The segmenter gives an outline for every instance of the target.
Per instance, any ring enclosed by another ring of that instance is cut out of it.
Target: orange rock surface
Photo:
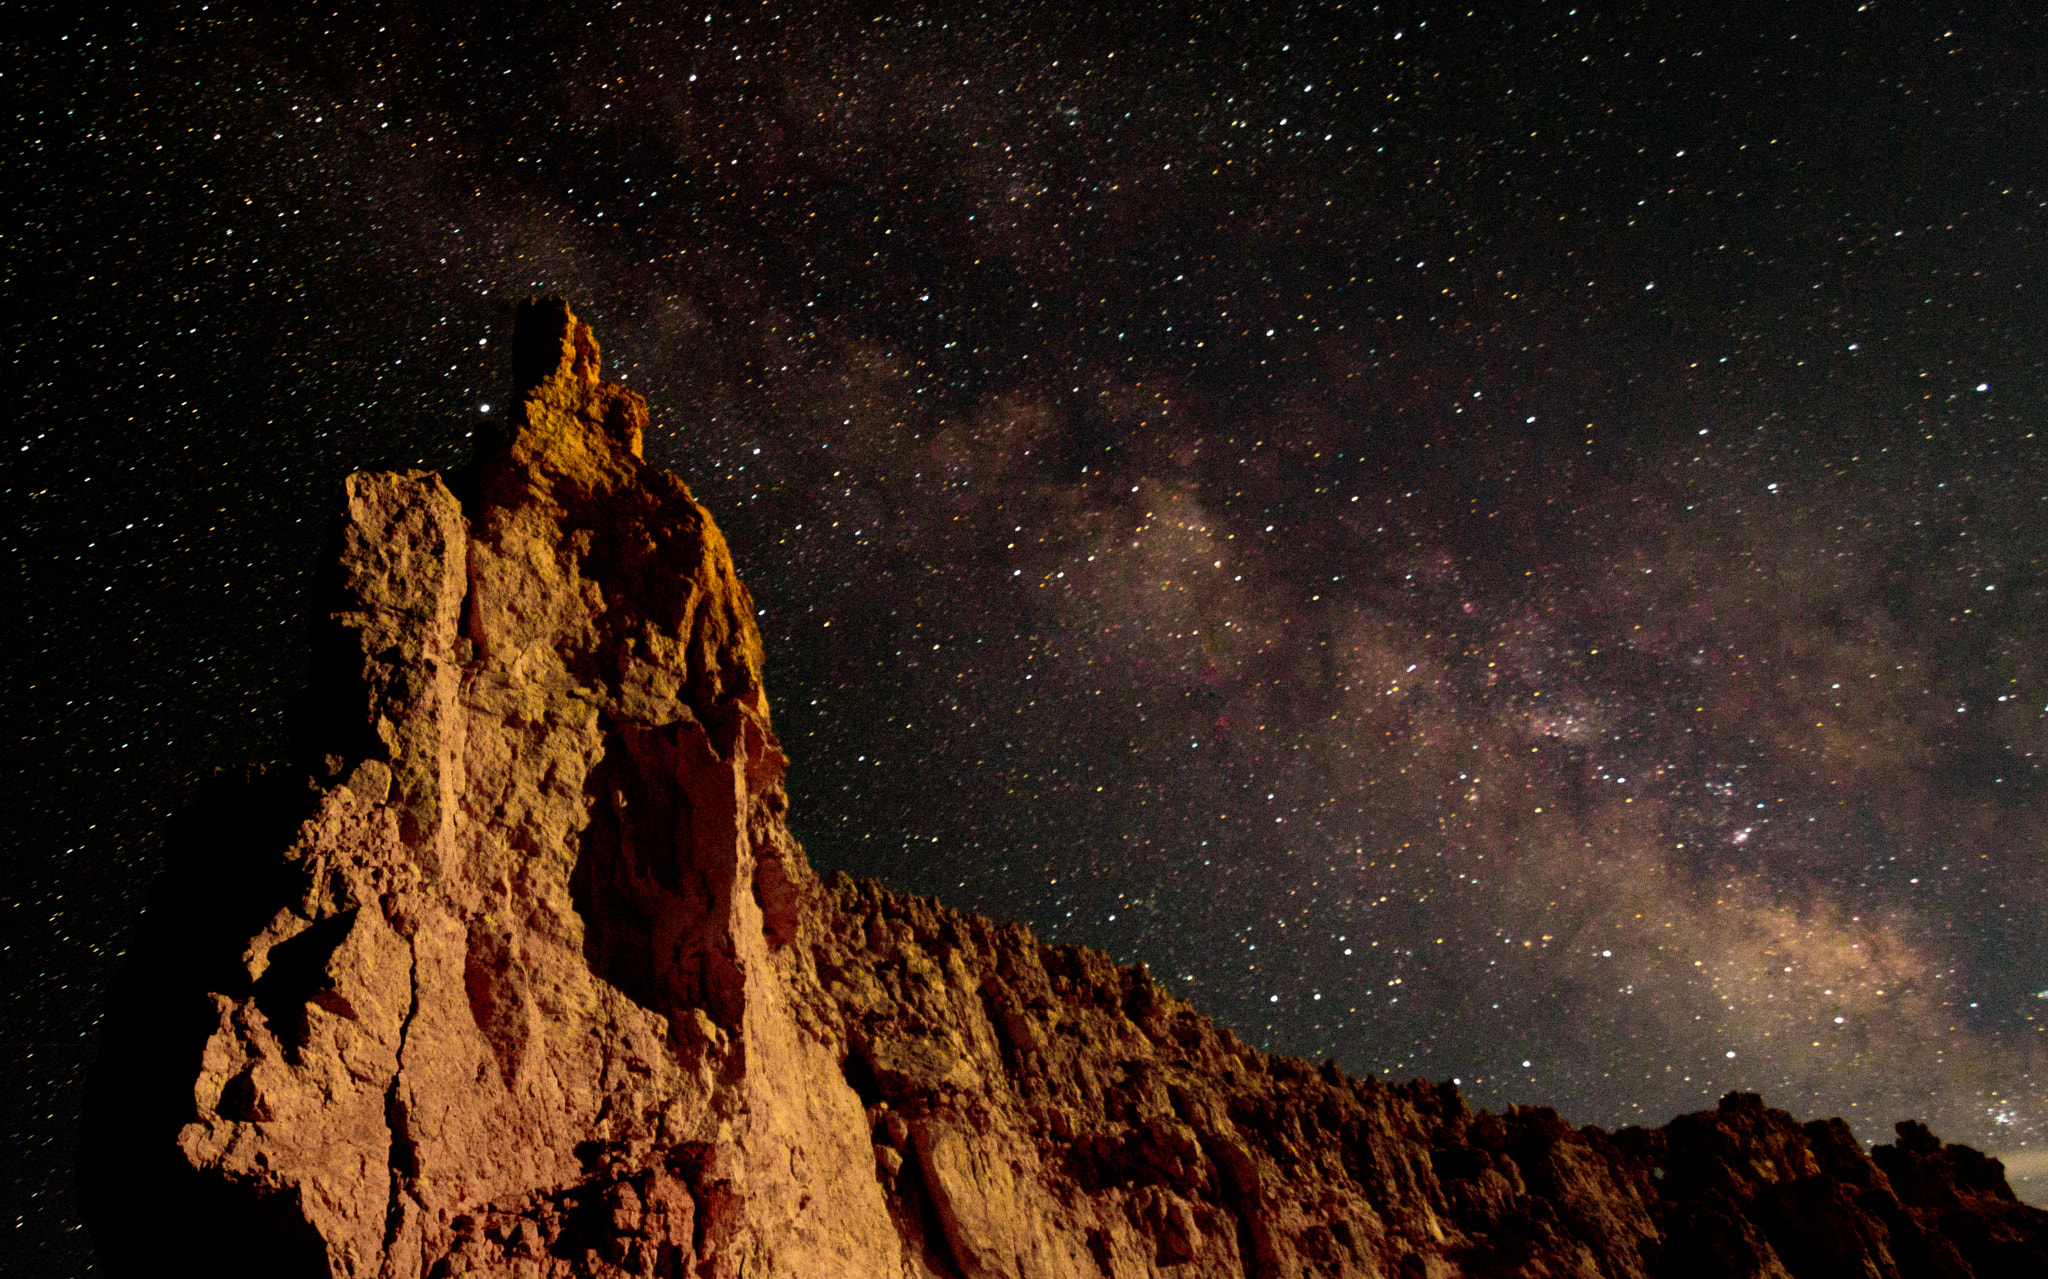
[[[598,343],[557,299],[523,306],[515,339],[518,419],[456,492],[435,473],[363,473],[349,479],[339,581],[308,718],[318,775],[223,778],[179,822],[145,937],[111,1003],[81,1164],[81,1193],[109,1272],[421,1277],[466,1275],[1030,1279],[1241,1276],[1938,1277],[2048,1275],[2048,1215],[2015,1201],[1996,1162],[1909,1125],[1872,1159],[1839,1120],[1801,1124],[1745,1094],[1656,1130],[1576,1130],[1543,1108],[1474,1115],[1450,1085],[1387,1085],[1251,1050],[1132,968],[869,884],[816,878],[785,823],[784,758],[770,724],[754,610],[716,525],[678,479],[641,459],[644,401],[599,377]]]

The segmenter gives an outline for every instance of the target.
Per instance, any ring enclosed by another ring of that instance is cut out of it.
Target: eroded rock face
[[[1658,1130],[1575,1130],[1546,1109],[1474,1115],[1449,1085],[1389,1086],[1261,1054],[1106,957],[841,878],[821,884],[786,828],[783,754],[771,729],[753,608],[716,526],[679,481],[640,458],[645,403],[599,377],[597,342],[558,300],[523,307],[513,353],[523,401],[514,430],[480,460],[466,503],[431,472],[351,477],[318,781],[272,775],[221,782],[181,821],[147,934],[112,1003],[81,1168],[83,1196],[110,1270],[351,1276],[877,1276],[1044,1279],[1144,1276],[1901,1276],[2048,1274],[2048,1215],[2015,1202],[1997,1163],[1910,1125],[1872,1161],[1839,1120],[1802,1125],[1746,1095]]]

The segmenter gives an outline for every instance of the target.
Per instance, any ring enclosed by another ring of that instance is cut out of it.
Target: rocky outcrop
[[[1025,1279],[1108,1276],[1798,1276],[1999,1276],[2048,1273],[2048,1215],[2016,1202],[1997,1163],[1910,1125],[1871,1158],[1839,1120],[1802,1124],[1744,1094],[1657,1130],[1575,1129],[1543,1108],[1474,1114],[1450,1085],[1390,1085],[1255,1052],[1129,967],[869,884],[815,878],[785,823],[784,758],[770,724],[754,610],[715,524],[678,480],[641,459],[642,400],[599,379],[596,341],[558,300],[523,307],[514,344],[521,411],[456,490],[430,472],[352,476],[308,779],[283,771],[219,781],[172,832],[172,863],[110,1009],[81,1168],[83,1198],[109,1270],[352,1276],[881,1276]]]

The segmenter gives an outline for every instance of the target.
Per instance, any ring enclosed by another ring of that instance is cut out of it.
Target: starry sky
[[[350,470],[460,466],[508,392],[511,305],[532,292],[563,293],[600,335],[609,373],[652,401],[648,455],[682,474],[726,530],[761,610],[777,727],[793,760],[793,824],[819,870],[846,870],[1132,960],[1257,1045],[1388,1077],[1458,1078],[1475,1104],[1550,1103],[1578,1123],[1661,1122],[1738,1087],[1881,1140],[1905,1116],[2006,1157],[2023,1195],[2048,1200],[2048,364],[2048,26],[2025,5],[1262,5],[682,7],[625,0],[444,15],[431,5],[73,7],[5,51],[14,130],[5,270],[13,386],[0,497],[15,606],[6,672],[9,849],[1,881],[10,1256],[52,1275],[89,1266],[65,1174],[102,993],[160,861],[162,824],[210,769],[281,754],[287,701],[305,678],[310,592]]]

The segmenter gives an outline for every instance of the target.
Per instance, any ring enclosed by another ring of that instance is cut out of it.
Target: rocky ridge
[[[110,1009],[81,1162],[81,1197],[110,1271],[349,1276],[850,1276],[971,1279],[1536,1276],[1941,1279],[2048,1274],[2048,1214],[2016,1202],[1996,1161],[1902,1123],[1897,1143],[1866,1153],[1840,1119],[1803,1123],[1743,1093],[1659,1129],[1576,1129],[1545,1108],[1474,1114],[1451,1085],[1392,1085],[1257,1052],[1155,986],[1144,969],[840,876],[821,882],[787,828],[783,755],[770,723],[754,609],[714,522],[678,479],[641,459],[644,401],[599,377],[597,342],[558,299],[522,306],[514,340],[517,420],[456,489],[427,471],[352,476],[306,777],[281,771],[219,780],[171,832],[172,861]]]

